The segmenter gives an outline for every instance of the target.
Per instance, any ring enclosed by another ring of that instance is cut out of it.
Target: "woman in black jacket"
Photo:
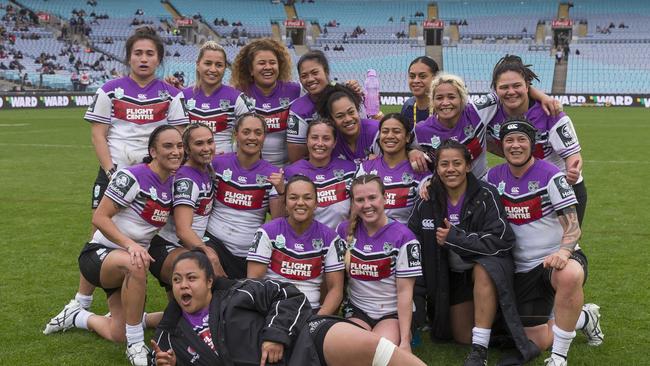
[[[336,317],[313,316],[309,303],[304,295],[291,284],[269,280],[247,280],[237,281],[214,277],[212,266],[203,251],[194,250],[181,254],[173,265],[172,288],[174,298],[170,301],[152,341],[156,366],[171,365],[260,365],[271,364],[303,366],[314,365],[425,365],[418,358],[399,349],[392,343],[351,323]]]
[[[465,146],[453,140],[447,140],[436,149],[434,178],[428,190],[429,199],[417,201],[409,221],[409,227],[420,240],[422,251],[422,264],[429,300],[429,313],[434,338],[455,340],[460,343],[472,344],[472,350],[465,361],[465,365],[484,365],[487,359],[487,352],[492,326],[499,305],[509,330],[524,361],[537,355],[539,351],[526,338],[517,313],[512,290],[513,264],[510,251],[515,243],[514,233],[508,224],[505,211],[496,191],[492,186],[475,178],[471,172],[471,155]]]

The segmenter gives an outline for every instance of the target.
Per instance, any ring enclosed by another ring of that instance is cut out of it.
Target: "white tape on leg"
[[[376,348],[375,354],[373,358],[372,366],[386,366],[388,365],[396,346],[395,344],[383,337],[381,337]]]

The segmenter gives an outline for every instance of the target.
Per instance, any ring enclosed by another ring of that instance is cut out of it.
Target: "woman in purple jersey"
[[[219,276],[225,276],[217,255],[214,249],[204,244],[203,240],[209,216],[213,207],[214,191],[213,179],[214,175],[210,164],[215,154],[215,143],[212,131],[209,127],[201,123],[195,123],[188,126],[183,133],[183,140],[186,162],[176,173],[174,179],[173,206],[173,215],[163,229],[152,239],[149,253],[155,261],[149,267],[151,272],[167,290],[171,292],[171,271],[174,260],[182,253],[192,249],[197,248],[205,252],[213,265],[215,274]]]
[[[254,99],[254,107],[256,112],[264,117],[266,124],[268,136],[263,151],[263,158],[277,167],[283,167],[288,161],[286,132],[290,106],[300,95],[301,89],[299,84],[291,81],[291,58],[286,47],[280,43],[270,38],[263,38],[251,42],[242,48],[233,63],[231,82],[234,87],[242,91],[250,98]]]
[[[535,100],[531,93],[533,80],[539,80],[529,65],[525,65],[520,57],[513,55],[506,55],[495,65],[492,80],[492,87],[499,97],[500,105],[500,110],[490,123],[490,136],[495,143],[487,145],[491,152],[503,157],[503,153],[499,137],[499,127],[509,117],[526,116],[538,131],[537,140],[533,149],[533,154],[536,158],[550,161],[565,173],[567,182],[572,185],[578,201],[577,212],[581,226],[587,205],[587,192],[582,175],[583,160],[580,152],[581,148],[572,121],[563,113],[558,113],[551,116],[547,115],[545,107]]]
[[[409,220],[409,227],[422,243],[422,264],[429,302],[428,308],[434,337],[439,339],[452,338],[459,343],[472,345],[472,349],[465,361],[465,365],[484,365],[487,360],[487,352],[493,323],[499,304],[509,332],[513,337],[520,353],[527,359],[540,352],[528,343],[519,317],[516,312],[512,281],[514,266],[510,252],[515,244],[515,236],[507,221],[507,215],[495,189],[489,184],[479,180],[471,173],[471,156],[466,146],[454,140],[446,140],[436,149],[435,158],[436,171],[429,191],[432,199],[418,202]]]
[[[421,276],[420,253],[419,244],[411,231],[404,225],[387,217],[385,213],[385,190],[380,178],[375,175],[363,175],[354,179],[351,188],[351,219],[338,226],[337,233],[346,240],[348,249],[345,256],[346,270],[349,277],[347,299],[344,309],[344,316],[365,329],[378,334],[398,345],[400,349],[410,352],[411,326],[415,277]]]
[[[144,325],[155,327],[162,317],[160,313],[144,315],[147,271],[152,259],[147,250],[150,240],[166,222],[171,208],[172,175],[180,166],[183,157],[182,136],[173,126],[164,125],[156,128],[149,138],[149,154],[141,164],[119,170],[107,189],[106,194],[93,216],[93,223],[98,229],[90,242],[86,244],[79,257],[79,267],[84,278],[93,285],[103,288],[106,293],[110,317],[96,315],[82,308],[78,301],[72,300],[57,317],[52,318],[44,331],[45,335],[74,327],[91,330],[108,340],[115,342],[127,342],[127,356],[132,365],[147,365],[147,348],[144,343]]]
[[[179,108],[187,113],[187,123],[201,122],[207,125],[213,132],[215,139],[216,153],[233,152],[232,135],[232,127],[235,119],[240,115],[250,111],[251,107],[248,103],[242,92],[230,86],[223,84],[223,79],[228,63],[226,53],[222,46],[213,41],[206,41],[200,48],[196,63],[196,81],[194,85],[184,89],[177,95],[178,103],[174,104],[175,108]]]
[[[332,156],[332,152],[336,142],[336,129],[329,120],[318,119],[311,122],[307,128],[307,147],[309,154],[308,159],[302,159],[290,165],[285,168],[285,180],[299,174],[307,176],[315,183],[317,189],[318,205],[315,212],[315,219],[333,229],[342,221],[348,218],[350,205],[349,196],[349,186],[357,168],[353,162]]]
[[[268,278],[292,283],[306,295],[313,309],[320,315],[335,315],[338,311],[343,297],[344,279],[343,257],[345,252],[345,244],[336,234],[334,230],[315,220],[314,213],[317,206],[317,196],[316,185],[305,175],[294,175],[285,186],[285,203],[288,217],[275,219],[265,225],[257,232],[248,256],[247,278]]]
[[[425,120],[431,115],[430,108],[430,95],[431,83],[440,70],[439,66],[433,58],[426,56],[419,56],[410,63],[408,70],[408,85],[413,96],[406,101],[403,106],[400,114],[413,126],[419,122]]]
[[[313,315],[304,294],[288,283],[269,280],[250,280],[236,281],[214,277],[210,263],[202,251],[190,251],[180,256],[173,265],[173,289],[174,299],[169,303],[152,341],[154,363],[158,366],[191,365],[201,366],[216,365],[264,365],[273,364],[293,366],[314,366],[318,365],[341,366],[348,365],[371,366],[423,366],[423,362],[413,355],[403,351],[387,340],[336,317]]]

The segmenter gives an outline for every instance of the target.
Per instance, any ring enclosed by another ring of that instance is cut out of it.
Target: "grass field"
[[[90,228],[90,189],[97,170],[97,163],[90,142],[90,128],[82,119],[83,109],[61,109],[57,110],[0,111],[0,365],[126,365],[123,345],[110,343],[87,331],[72,330],[64,334],[42,335],[44,324],[74,295],[78,281],[77,256],[83,244],[88,240]],[[606,342],[600,347],[590,348],[581,334],[576,337],[569,356],[571,365],[648,365],[647,347],[650,334],[650,291],[648,285],[650,277],[650,210],[643,209],[650,206],[647,184],[650,179],[650,161],[643,153],[650,139],[650,111],[646,109],[602,108],[568,108],[577,129],[583,149],[585,181],[589,192],[589,202],[581,243],[589,258],[589,279],[585,289],[587,301],[600,304]],[[432,344],[428,340],[415,351],[429,365],[461,364],[469,348],[450,344]],[[147,311],[163,310],[166,296],[153,279],[149,284]],[[100,315],[107,311],[103,291],[97,291],[92,309]],[[490,364],[495,364],[499,352],[491,352]],[[543,364],[541,356],[533,364]]]

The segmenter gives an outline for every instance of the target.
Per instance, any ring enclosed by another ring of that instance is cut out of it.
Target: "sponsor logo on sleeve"
[[[299,122],[297,116],[293,115],[290,115],[287,121],[287,133],[291,135],[298,135],[299,131]]]
[[[556,131],[565,147],[568,147],[575,144],[576,143],[575,134],[575,133],[569,124],[567,123],[557,128]]]
[[[88,108],[88,112],[94,112],[95,107],[98,99],[98,94],[95,94],[93,97],[92,103],[90,104]],[[1,97],[0,99],[1,101]]]
[[[496,99],[494,95],[492,94],[488,94],[481,96],[474,104],[478,110],[488,107],[495,104],[496,103]]]
[[[174,195],[176,199],[190,199],[193,185],[192,181],[188,179],[182,179],[174,182]]]
[[[419,267],[421,266],[420,257],[420,249],[419,244],[415,243],[412,243],[407,245],[407,254],[408,266],[412,268],[413,267]]]
[[[254,236],[254,238],[252,244],[249,251],[256,252],[259,246],[263,234],[261,231],[257,231]]]
[[[120,170],[112,180],[110,184],[111,190],[118,194],[122,197],[125,197],[128,192],[132,186],[134,184],[135,180],[127,174],[121,171]]]
[[[347,250],[345,241],[343,239],[339,238],[334,242],[338,262],[342,262],[344,260],[346,251]]]
[[[574,193],[573,189],[569,183],[567,181],[565,176],[560,176],[555,178],[554,177],[554,181],[562,199],[564,199],[574,195]]]

